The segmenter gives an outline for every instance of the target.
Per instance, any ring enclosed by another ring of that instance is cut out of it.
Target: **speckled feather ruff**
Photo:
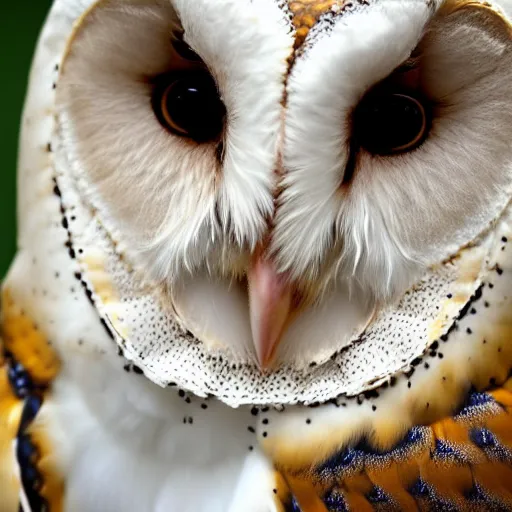
[[[406,293],[397,305],[381,311],[367,328],[353,338],[349,346],[333,355],[327,360],[315,360],[306,368],[283,367],[263,376],[256,365],[231,361],[228,353],[210,351],[185,328],[167,300],[167,292],[160,286],[149,281],[143,270],[132,265],[126,249],[100,210],[93,208],[89,201],[91,193],[84,177],[72,168],[65,150],[49,153],[49,163],[53,169],[52,186],[58,202],[51,215],[55,223],[64,226],[67,250],[73,261],[75,284],[80,286],[97,311],[107,333],[116,343],[124,358],[144,373],[146,377],[161,386],[176,385],[203,397],[214,396],[231,406],[267,404],[282,405],[321,403],[348,395],[355,396],[385,384],[392,376],[408,374],[413,368],[411,363],[418,358],[428,357],[432,346],[440,343],[441,337],[457,338],[454,328],[469,302],[487,276],[494,275],[494,267],[506,268],[511,260],[510,251],[500,253],[502,237],[510,237],[510,206],[506,207],[494,225],[443,263],[429,269],[412,290]],[[350,14],[371,4],[366,2],[324,2],[322,11],[318,2],[293,2],[288,5],[292,23],[304,39],[301,49],[307,48],[309,38],[317,37],[318,25],[328,31],[333,18]],[[59,132],[52,118],[46,125],[48,141],[58,149]],[[424,9],[432,10],[436,4],[417,0]],[[483,323],[488,322],[487,311],[481,310],[478,318]],[[49,75],[58,88],[59,71]]]

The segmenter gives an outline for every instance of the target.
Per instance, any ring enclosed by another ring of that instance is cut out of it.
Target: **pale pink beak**
[[[255,255],[251,266],[248,272],[248,286],[250,317],[252,335],[260,368],[265,369],[270,366],[274,357],[276,348],[291,320],[293,311],[293,289],[286,281],[285,276],[277,274],[274,262],[266,259],[259,250]]]

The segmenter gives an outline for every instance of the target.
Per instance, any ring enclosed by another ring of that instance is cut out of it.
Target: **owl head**
[[[51,113],[51,176],[54,216],[61,220],[76,277],[123,356],[158,384],[176,383],[199,394],[213,394],[230,403],[311,401],[364,390],[408,365],[450,327],[480,283],[504,218],[508,215],[512,189],[512,90],[508,84],[512,62],[510,29],[503,14],[483,3],[468,1],[329,0],[104,0],[62,3],[62,16],[81,11],[72,33],[62,40],[59,62],[50,63],[54,74]],[[35,187],[27,176],[23,189]]]

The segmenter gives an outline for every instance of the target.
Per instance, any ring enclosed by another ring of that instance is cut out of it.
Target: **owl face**
[[[81,251],[81,265],[90,269],[97,252],[121,309],[108,321],[126,323],[128,305],[151,294],[159,313],[188,334],[184,343],[195,344],[244,365],[303,368],[325,361],[360,339],[363,332],[400,303],[413,286],[458,255],[460,249],[478,245],[510,201],[512,174],[509,134],[512,123],[512,90],[507,86],[511,61],[509,28],[495,12],[472,3],[381,0],[291,2],[271,0],[101,0],[84,13],[67,45],[57,84],[57,165],[89,217],[75,232],[75,240],[103,240]],[[445,294],[445,287],[436,287],[435,297]],[[156,334],[145,331],[145,343]]]

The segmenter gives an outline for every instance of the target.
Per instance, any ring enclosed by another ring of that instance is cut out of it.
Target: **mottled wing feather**
[[[426,510],[512,510],[512,378],[504,386],[485,393],[470,392],[465,404],[455,415],[428,426],[413,427],[394,448],[386,452],[374,450],[369,442],[364,441],[335,453],[321,465],[293,474],[281,473],[281,485],[278,494],[287,511],[328,512],[379,510],[421,511]]]
[[[11,389],[8,374],[8,367],[5,359],[0,353],[0,497],[0,510],[3,512],[17,511],[19,502],[20,482],[18,476],[18,468],[15,455],[14,441],[21,416],[22,406],[22,401],[15,396]]]
[[[11,300],[8,292],[4,291],[2,298],[0,354],[0,512],[20,511],[27,512],[58,512],[62,511],[63,483],[55,467],[52,447],[48,443],[44,424],[38,424],[38,415],[45,397],[50,391],[50,385],[59,370],[59,362],[53,350],[29,316]]]

